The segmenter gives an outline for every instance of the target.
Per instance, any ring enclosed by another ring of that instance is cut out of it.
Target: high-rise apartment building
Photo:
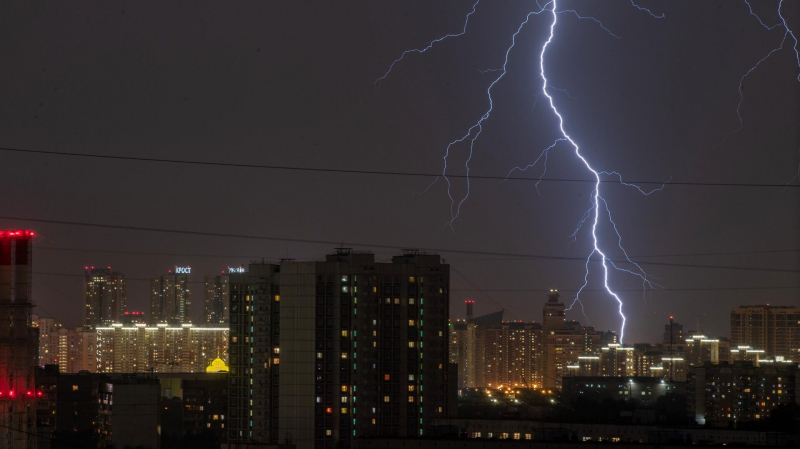
[[[447,342],[447,326],[449,313],[449,266],[442,263],[439,256],[409,251],[387,263],[375,262],[373,254],[340,249],[322,262],[287,262],[281,264],[281,345],[280,434],[291,433],[299,449],[351,446],[356,438],[375,436],[415,437],[424,435],[424,430],[434,419],[446,417],[455,400],[456,371],[448,365]]]
[[[85,267],[84,284],[85,310],[85,326],[89,329],[99,326],[103,326],[120,320],[127,309],[127,289],[125,277],[122,273],[112,271],[110,267],[106,268]]]
[[[282,437],[278,435],[279,373],[281,362],[280,331],[280,265],[253,262],[246,273],[233,273],[230,277],[230,349],[227,434],[230,443],[276,443]]]
[[[541,362],[539,366],[540,376],[544,388],[561,388],[561,379],[566,376],[579,365],[579,357],[599,355],[600,349],[601,333],[596,332],[593,327],[589,326],[582,327],[577,321],[565,321],[565,305],[559,301],[559,295],[557,290],[551,290],[543,309],[543,320]],[[601,335],[606,341],[616,336],[612,333]]]
[[[438,256],[408,251],[389,262],[376,262],[373,254],[340,249],[323,261],[313,262],[284,261],[279,265],[251,264],[247,273],[232,274],[230,279],[231,329],[231,359],[229,375],[229,443],[250,442],[267,443],[290,438],[299,449],[349,447],[361,436],[421,436],[436,418],[445,417],[455,404],[456,371],[448,362],[449,268]]]
[[[34,368],[38,361],[37,329],[32,326],[31,273],[32,240],[35,232],[25,230],[0,231],[0,390],[3,394],[0,410],[0,446],[4,449],[25,449],[35,447],[36,423],[36,402]]]
[[[473,388],[484,387],[497,388],[501,386],[527,388],[539,388],[541,384],[538,364],[541,359],[541,347],[542,325],[538,323],[512,322],[503,321],[503,310],[472,319],[469,311],[473,301],[467,301],[468,320],[458,321],[450,326],[450,362],[458,366],[458,388]]]
[[[225,274],[220,275],[210,275],[204,276],[204,308],[203,323],[207,325],[215,325],[228,324],[229,318],[229,276]]]
[[[97,373],[203,373],[215,358],[219,358],[228,361],[228,327],[195,327],[190,324],[172,325],[161,323],[153,326],[142,323],[128,325],[113,322],[111,326],[96,328]]]
[[[58,332],[62,326],[59,322],[52,318],[43,318],[33,314],[32,319],[32,325],[37,328],[39,333],[38,354],[38,365],[42,366],[46,365],[57,364],[58,354]]]
[[[87,330],[83,328],[72,329],[61,328],[56,332],[57,340],[57,350],[55,364],[59,365],[59,371],[63,373],[77,373],[81,371],[97,372],[97,333],[93,330]]]
[[[150,285],[150,324],[154,325],[160,323],[181,324],[190,322],[191,293],[190,285],[191,281],[191,267],[180,267],[176,266],[174,270],[170,270],[167,275],[151,278]]]
[[[773,358],[781,357],[789,359],[796,356],[796,352],[800,345],[800,307],[780,306],[773,306],[768,305],[742,306],[732,309],[731,316],[731,341],[733,347],[742,346],[749,346],[755,349],[761,349],[765,351],[766,357]]]

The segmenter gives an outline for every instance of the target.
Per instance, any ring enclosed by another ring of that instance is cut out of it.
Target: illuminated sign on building
[[[178,274],[191,274],[191,267],[177,267],[176,265],[175,269],[175,273]]]
[[[231,273],[245,273],[245,269],[242,267],[228,267],[228,272]]]

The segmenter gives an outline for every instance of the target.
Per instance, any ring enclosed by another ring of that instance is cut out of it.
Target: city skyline
[[[374,82],[402,52],[461,27],[470,5],[445,1],[427,6],[358,4],[346,11],[324,3],[312,14],[294,4],[253,5],[246,14],[230,13],[221,6],[195,9],[142,5],[99,18],[94,11],[54,4],[51,15],[28,5],[4,5],[8,42],[19,42],[18,52],[0,56],[9,70],[3,148],[207,162],[435,174],[441,170],[442,148],[485,110],[485,90],[509,40],[526,11],[523,3],[489,7],[480,3],[465,35],[436,45],[428,54],[408,56],[376,90]],[[614,215],[633,261],[666,265],[642,265],[666,290],[643,294],[634,279],[616,278],[613,285],[623,293],[631,319],[626,327],[631,341],[648,340],[668,315],[710,334],[728,334],[729,321],[714,314],[716,307],[797,302],[800,278],[796,177],[800,144],[792,130],[800,120],[795,105],[800,92],[790,45],[775,54],[747,79],[740,132],[717,145],[737,125],[738,86],[742,75],[781,41],[779,30],[766,31],[741,1],[719,10],[709,2],[662,2],[657,9],[666,16],[660,21],[622,2],[576,2],[576,10],[595,17],[621,38],[615,39],[594,24],[565,14],[550,58],[550,79],[568,116],[571,130],[594,162],[622,172],[629,181],[675,182],[647,198],[610,185],[607,201],[625,206]],[[586,208],[591,185],[545,181],[536,190],[531,182],[474,179],[472,193],[453,232],[447,226],[449,202],[441,182],[418,196],[434,178],[190,165],[6,152],[3,160],[15,167],[37,166],[37,170],[13,170],[0,180],[0,189],[20,193],[4,199],[4,216],[338,242],[387,257],[391,251],[349,244],[356,241],[400,247],[438,248],[575,258],[560,260],[438,252],[473,284],[454,275],[453,308],[465,299],[476,299],[476,314],[504,308],[521,320],[534,319],[543,302],[537,292],[557,288],[566,296],[580,288],[589,241],[570,237]],[[317,259],[334,245],[209,237],[0,219],[0,228],[34,228],[44,237],[37,245],[37,305],[70,323],[79,320],[76,269],[87,265],[110,266],[127,274],[131,306],[142,311],[147,286],[131,278],[149,278],[174,265],[194,267],[197,273],[210,274],[255,260]],[[530,164],[551,141],[550,115],[536,98],[537,61],[522,57],[539,51],[547,21],[536,19],[519,36],[508,76],[497,85],[495,111],[476,148],[473,175],[505,176],[511,167]],[[590,275],[584,303],[587,315],[599,329],[620,329],[612,298],[599,291],[599,278]],[[584,179],[564,150],[551,152],[547,178]],[[150,34],[135,26],[132,14],[141,20],[157,15]],[[681,183],[771,184],[779,187],[701,186]],[[244,211],[244,220],[229,220],[218,204]],[[753,5],[759,17],[774,17],[774,5]],[[798,17],[795,2],[783,2],[784,17]],[[131,51],[153,57],[133,63]],[[58,41],[64,51],[55,56],[49,43]],[[230,61],[234,70],[206,61]],[[568,318],[587,322],[575,309]],[[664,76],[672,82],[652,84]],[[521,175],[537,179],[539,171]]]

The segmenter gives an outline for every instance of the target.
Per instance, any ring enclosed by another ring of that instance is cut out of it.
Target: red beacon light
[[[43,398],[43,392],[41,391],[37,391],[36,394],[36,396],[41,398],[42,396]]]

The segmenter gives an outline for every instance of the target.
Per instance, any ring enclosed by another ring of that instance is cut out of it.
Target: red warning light
[[[41,391],[37,391],[37,397],[41,397],[43,396],[43,392]]]
[[[332,414],[332,408],[328,407],[330,408],[326,408],[326,413],[328,414]]]

